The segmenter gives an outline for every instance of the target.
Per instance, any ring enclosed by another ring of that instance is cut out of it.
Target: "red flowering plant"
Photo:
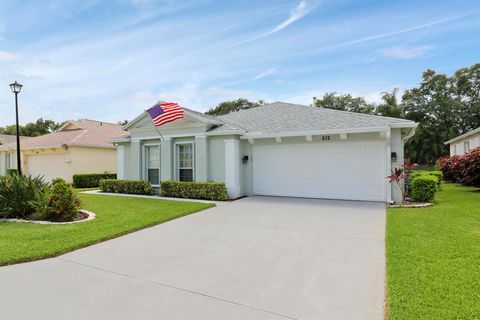
[[[406,194],[406,189],[404,187],[404,181],[407,176],[405,172],[403,167],[397,167],[393,169],[392,168],[392,173],[389,177],[388,175],[387,178],[391,184],[392,182],[396,183],[402,194],[402,203],[406,203],[407,193]]]
[[[472,150],[464,156],[462,164],[459,168],[460,174],[459,182],[467,186],[471,186],[480,187],[480,147]]]
[[[408,194],[409,194],[410,174],[416,165],[408,158],[406,158],[403,165],[402,165],[391,170],[391,175],[386,177],[390,183],[396,183],[402,194],[402,204],[406,203]]]
[[[444,176],[444,179],[447,181],[461,183],[468,186],[473,186],[480,187],[480,147],[470,151],[466,155],[458,156],[446,157],[439,159],[439,164]]]

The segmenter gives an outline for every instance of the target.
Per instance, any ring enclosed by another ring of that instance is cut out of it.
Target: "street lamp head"
[[[15,82],[9,85],[12,91],[12,92],[17,93],[19,93],[21,91],[22,87],[22,85],[18,83],[17,82],[16,80]]]

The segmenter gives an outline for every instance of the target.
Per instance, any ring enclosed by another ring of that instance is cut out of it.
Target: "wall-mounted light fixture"
[[[243,156],[242,161],[245,165],[247,163],[249,158],[248,155],[244,155],[246,156]]]
[[[391,161],[393,162],[397,162],[397,153],[395,152],[391,152]]]

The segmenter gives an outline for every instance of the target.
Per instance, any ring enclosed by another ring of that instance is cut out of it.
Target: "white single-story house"
[[[403,163],[405,142],[414,134],[417,124],[408,120],[369,115],[280,102],[276,102],[250,109],[214,117],[185,108],[185,118],[155,128],[147,113],[142,113],[123,128],[130,134],[111,141],[117,146],[118,179],[147,179],[154,187],[160,187],[160,182],[164,180],[225,182],[230,196],[234,198],[251,195],[258,195],[377,201],[401,200],[401,193],[385,179],[391,172],[391,168]]]
[[[45,135],[21,140],[21,159],[23,172],[35,176],[43,176],[45,180],[50,181],[55,178],[62,178],[72,183],[72,175],[79,173],[93,173],[116,172],[116,151],[114,146],[108,141],[125,133],[120,125],[85,119],[75,120],[68,121],[56,131]],[[16,141],[11,142],[0,146],[0,176],[5,175],[8,169],[13,169],[17,168],[16,157]]]
[[[480,127],[466,133],[456,137],[450,140],[445,142],[445,145],[449,145],[450,156],[458,155],[462,155],[467,153],[471,150],[480,147]]]

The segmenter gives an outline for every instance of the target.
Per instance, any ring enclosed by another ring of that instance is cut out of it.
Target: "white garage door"
[[[355,142],[343,141],[292,143],[275,143],[263,145],[253,145],[253,194],[264,195],[357,200],[385,201],[386,175],[386,150],[385,141],[379,140]]]
[[[46,154],[40,154],[28,155],[27,160],[27,170],[28,174],[35,176],[43,176],[45,181],[50,181],[56,178],[62,178],[68,181],[71,181],[71,175],[68,171],[66,161],[66,153],[60,153],[56,154],[52,153]]]

